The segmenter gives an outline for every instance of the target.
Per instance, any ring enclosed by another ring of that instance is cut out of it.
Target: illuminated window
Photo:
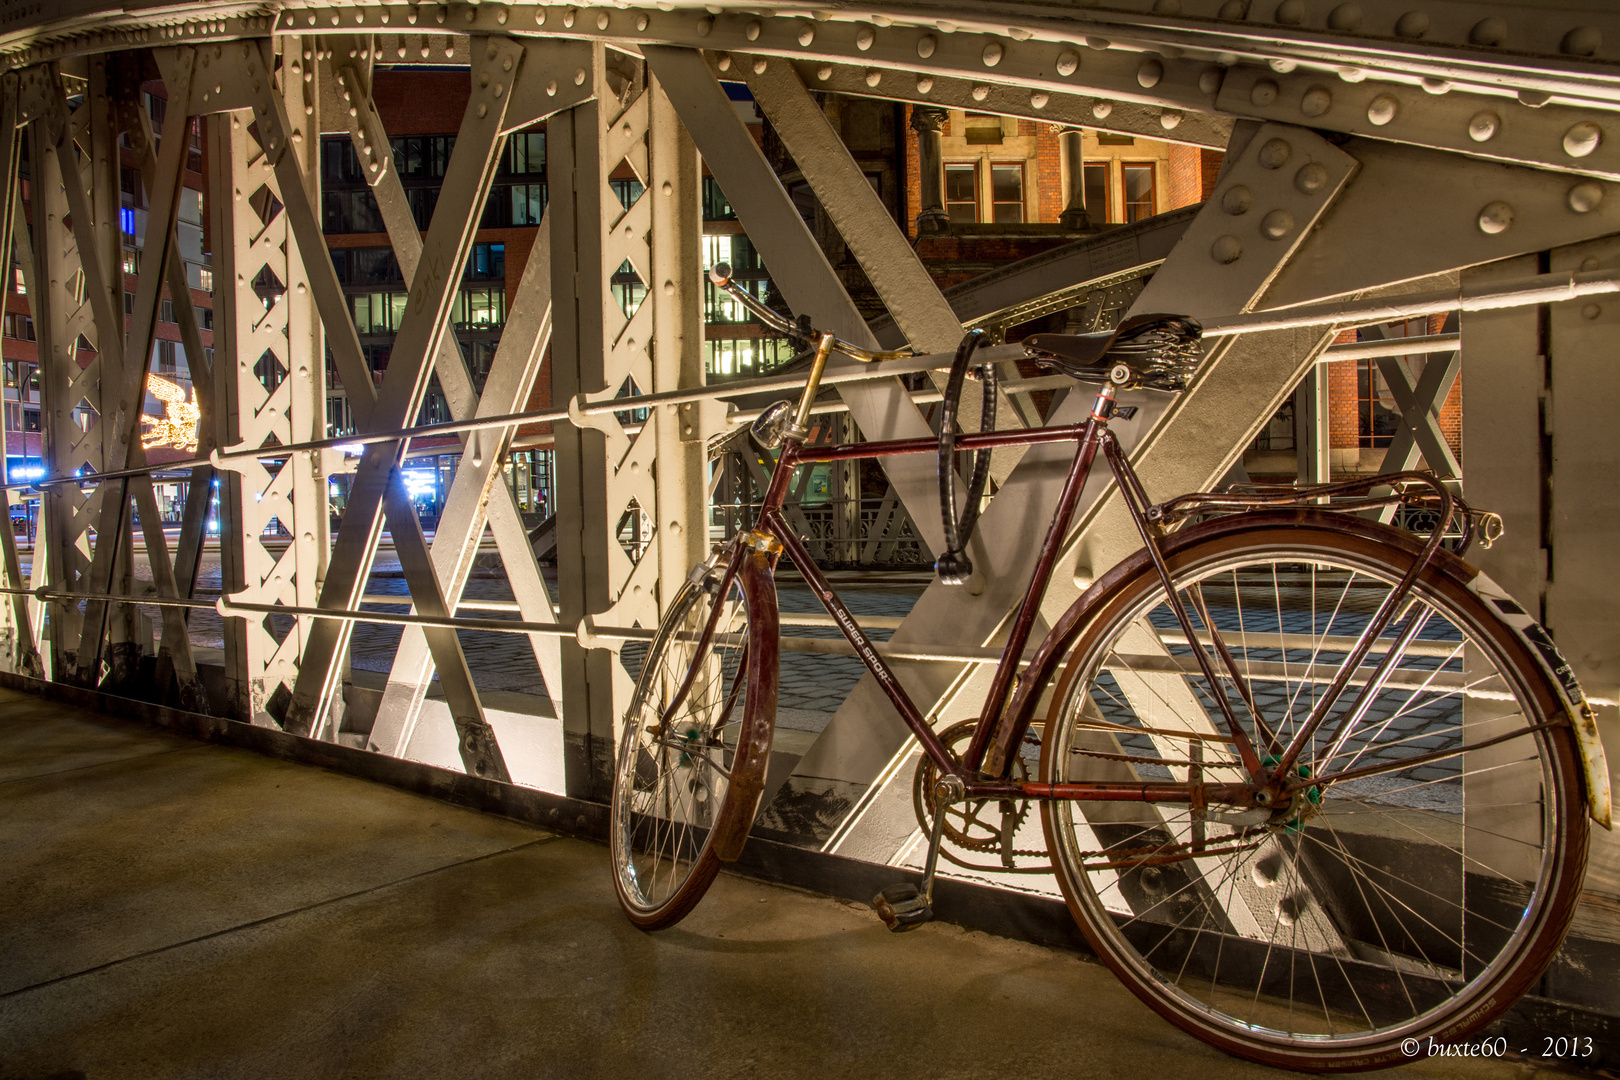
[[[978,163],[963,163],[947,163],[944,167],[944,194],[947,216],[951,222],[974,223],[979,220],[978,203]]]
[[[497,329],[505,324],[505,292],[502,286],[464,289],[458,296],[456,314],[454,320],[458,327],[466,329]]]
[[[1024,219],[1023,163],[991,164],[991,185],[992,221],[999,223],[1021,223]]]
[[[610,283],[610,289],[627,319],[634,315],[646,293],[646,287],[630,262],[626,259],[612,276]]]
[[[1152,216],[1155,212],[1154,167],[1153,163],[1127,164],[1123,165],[1125,216],[1126,222],[1135,222]]]

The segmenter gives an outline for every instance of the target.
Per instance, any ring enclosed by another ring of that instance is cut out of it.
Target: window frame
[[[1120,158],[1120,185],[1121,221],[1128,224],[1143,220],[1158,213],[1157,161],[1128,161]],[[1144,215],[1132,217],[1133,207],[1140,205],[1140,200],[1134,200],[1130,198],[1128,179],[1131,169],[1146,169],[1149,177],[1148,199],[1147,200],[1148,212]]]
[[[949,220],[961,223],[980,223],[983,217],[983,202],[981,160],[976,158],[970,161],[946,161],[942,163],[942,173],[941,194],[944,212]],[[960,171],[972,170],[973,209],[971,218],[964,222],[952,216],[951,207],[968,205],[967,200],[952,200],[950,196],[950,174],[954,171]]]
[[[1028,213],[1027,197],[1028,192],[1026,163],[1024,160],[1000,161],[991,160],[987,171],[988,189],[988,199],[986,203],[989,213],[989,222],[995,224],[1026,224]],[[998,169],[1007,170],[1016,169],[1018,177],[1018,219],[1014,222],[1004,222],[999,220],[996,215],[997,206],[1014,206],[1013,200],[997,200],[995,196],[995,174]]]

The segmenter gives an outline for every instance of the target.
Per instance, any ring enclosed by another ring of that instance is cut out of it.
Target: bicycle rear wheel
[[[631,922],[646,930],[668,927],[683,918],[709,889],[728,848],[740,849],[760,796],[755,782],[759,756],[769,754],[768,725],[762,752],[749,722],[767,707],[774,718],[775,679],[773,671],[758,680],[760,637],[775,637],[774,608],[756,635],[754,608],[742,581],[748,558],[739,559],[735,573],[723,563],[689,579],[669,609],[645,656],[635,692],[622,724],[609,826],[616,892]],[[750,686],[750,667],[756,668],[756,680],[765,686]]]
[[[1480,1028],[1524,994],[1547,965],[1567,929],[1584,871],[1587,825],[1571,731],[1547,677],[1519,640],[1458,577],[1433,564],[1420,576],[1404,611],[1380,637],[1300,760],[1300,787],[1288,808],[1274,811],[1135,802],[1045,802],[1047,840],[1068,905],[1098,953],[1139,997],[1170,1021],[1226,1051],[1271,1065],[1328,1072],[1394,1065]],[[1055,688],[1043,741],[1043,780],[1245,780],[1213,694],[1225,694],[1262,755],[1276,755],[1302,725],[1379,604],[1413,564],[1412,544],[1318,527],[1260,527],[1188,544],[1169,558],[1173,580],[1205,645],[1219,635],[1249,687],[1247,702],[1229,677],[1208,685],[1151,566],[1126,577],[1099,603]],[[1374,665],[1392,651],[1395,661],[1381,681]],[[1398,638],[1406,616],[1415,616],[1415,635]]]

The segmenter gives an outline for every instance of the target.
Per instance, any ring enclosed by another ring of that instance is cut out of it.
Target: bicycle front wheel
[[[1185,803],[1043,802],[1047,840],[1068,905],[1099,954],[1138,996],[1168,1020],[1226,1051],[1274,1066],[1334,1072],[1394,1065],[1480,1028],[1531,988],[1563,939],[1584,871],[1587,827],[1571,731],[1547,677],[1520,641],[1453,572],[1429,565],[1300,756],[1290,805],[1272,810]],[[1214,687],[1205,680],[1157,572],[1140,568],[1100,601],[1053,692],[1043,743],[1042,777],[1050,781],[1247,781],[1215,695],[1224,695],[1260,754],[1275,760],[1302,726],[1378,608],[1414,562],[1411,542],[1314,526],[1261,527],[1185,544],[1169,558],[1172,580],[1218,676]],[[1244,686],[1224,674],[1215,639],[1229,651]]]
[[[774,672],[767,674],[764,687],[749,686],[751,651],[762,648],[757,629],[774,638],[774,607],[768,614],[769,626],[758,628],[743,578],[748,566],[745,556],[729,574],[725,564],[711,567],[687,582],[674,600],[646,654],[632,701],[622,725],[610,819],[611,851],[617,895],[630,920],[645,930],[665,928],[684,918],[703,896],[720,868],[724,846],[740,847],[758,803],[758,786],[738,774],[753,774],[760,749],[749,736],[753,709],[775,709]]]

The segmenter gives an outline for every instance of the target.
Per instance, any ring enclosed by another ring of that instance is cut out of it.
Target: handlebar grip
[[[717,286],[723,287],[729,283],[732,275],[732,269],[728,263],[720,262],[713,265],[708,272],[709,280]]]

